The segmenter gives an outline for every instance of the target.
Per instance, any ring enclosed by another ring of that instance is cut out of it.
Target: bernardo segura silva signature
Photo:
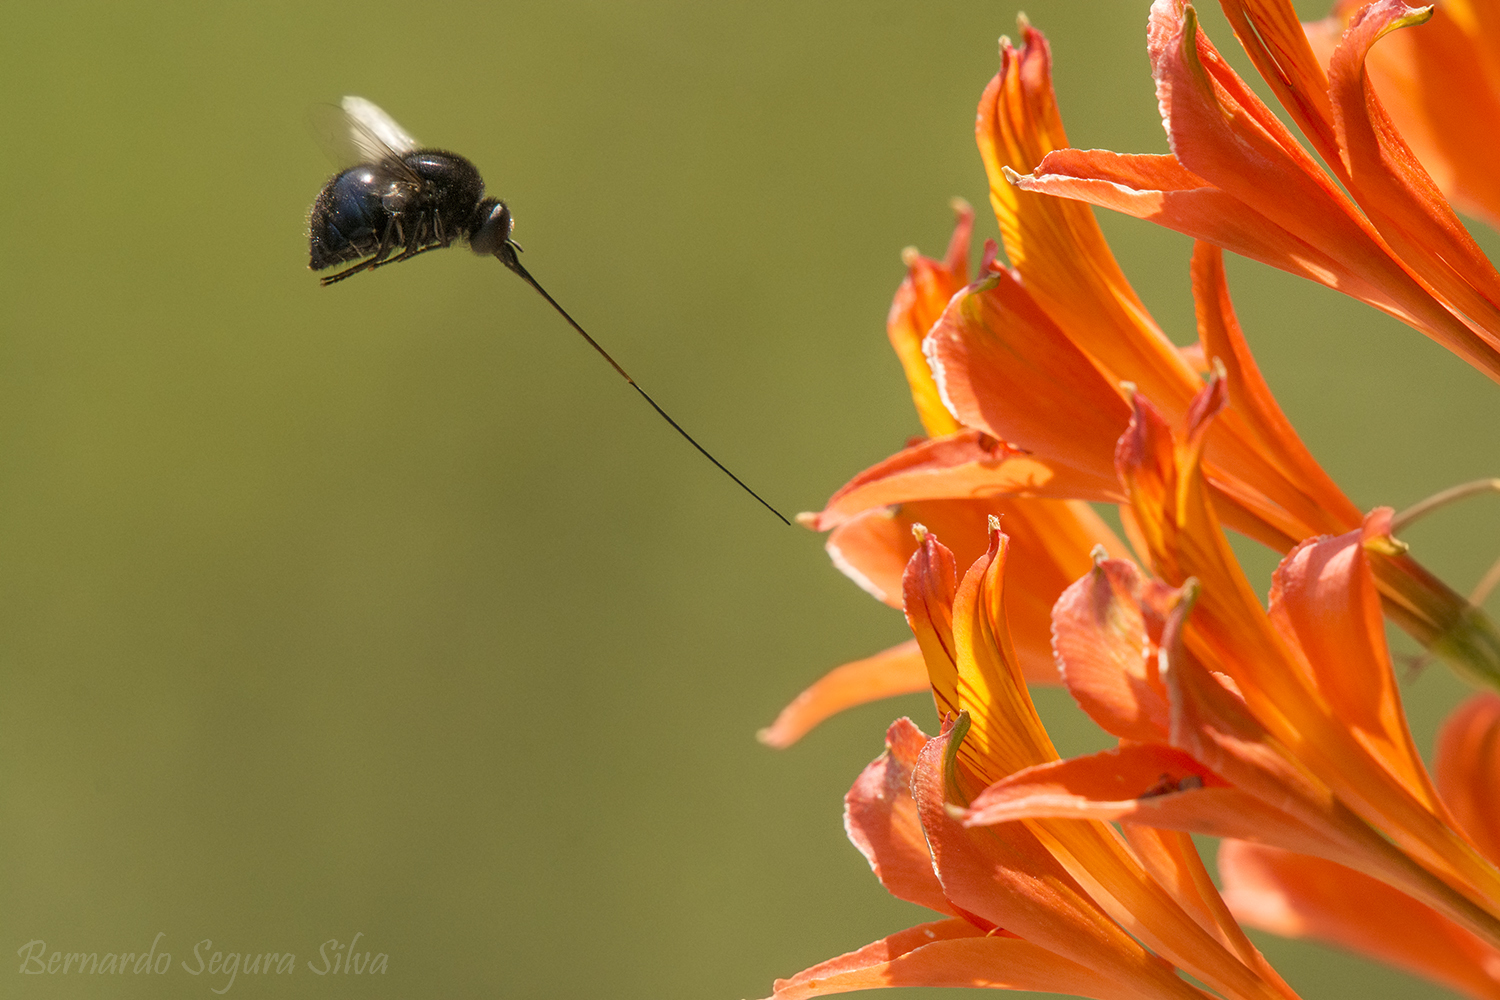
[[[19,972],[24,975],[167,975],[174,971],[171,953],[163,947],[164,932],[159,932],[146,952],[49,952],[44,939],[33,939],[16,950],[20,961]],[[210,988],[214,994],[226,994],[240,975],[290,975],[297,971],[297,955],[292,952],[253,952],[216,950],[212,939],[204,938],[192,945],[192,956],[177,963],[189,976],[211,976]],[[305,970],[317,976],[386,974],[389,962],[389,954],[359,947],[364,932],[357,932],[347,943],[332,937],[319,945],[317,957],[302,963]]]

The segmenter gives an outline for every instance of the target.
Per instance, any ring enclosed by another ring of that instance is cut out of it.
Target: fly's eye
[[[481,203],[476,210],[470,241],[471,248],[476,254],[487,255],[497,253],[509,240],[512,227],[512,222],[509,210],[504,203],[492,203],[488,204]]]

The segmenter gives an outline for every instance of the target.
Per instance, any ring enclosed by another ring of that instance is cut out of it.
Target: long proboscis
[[[493,254],[544,298],[589,345],[612,366],[615,371],[685,440],[746,492],[785,524],[790,525],[790,521],[779,511],[725,466],[695,439],[664,410],[589,333],[559,304],[519,261],[514,245],[506,242]]]

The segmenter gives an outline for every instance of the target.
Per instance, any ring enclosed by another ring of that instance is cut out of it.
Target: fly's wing
[[[379,164],[400,177],[415,182],[421,181],[402,161],[402,157],[420,147],[416,140],[374,103],[358,96],[345,96],[339,106],[318,105],[312,111],[312,128],[321,146],[340,169],[363,163]]]
[[[374,160],[393,153],[398,157],[418,148],[418,142],[376,104],[355,95],[342,98],[341,107],[348,119],[352,141],[364,152],[366,159]]]

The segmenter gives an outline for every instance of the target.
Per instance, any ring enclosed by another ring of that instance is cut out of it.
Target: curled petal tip
[[[1027,14],[1023,11],[1017,11],[1017,22],[1018,30],[1023,34],[1031,27],[1031,23]]]
[[[914,246],[907,246],[901,250],[900,255],[903,265],[909,269],[915,266],[921,258],[919,250]]]
[[[1096,569],[1103,563],[1110,558],[1109,554],[1106,548],[1103,544],[1096,544],[1090,552],[1090,557]]]
[[[1001,172],[1007,182],[1014,186],[1018,186],[1022,177],[1017,172],[1007,165],[1002,165]]]
[[[923,544],[926,540],[929,533],[927,528],[922,523],[914,523],[912,526],[912,533],[914,537],[919,545]]]
[[[795,515],[794,520],[796,523],[811,530],[817,530],[819,515],[817,512],[802,512]]]
[[[956,216],[963,217],[973,213],[973,209],[971,205],[967,200],[960,196],[956,196],[950,200],[950,206]]]

